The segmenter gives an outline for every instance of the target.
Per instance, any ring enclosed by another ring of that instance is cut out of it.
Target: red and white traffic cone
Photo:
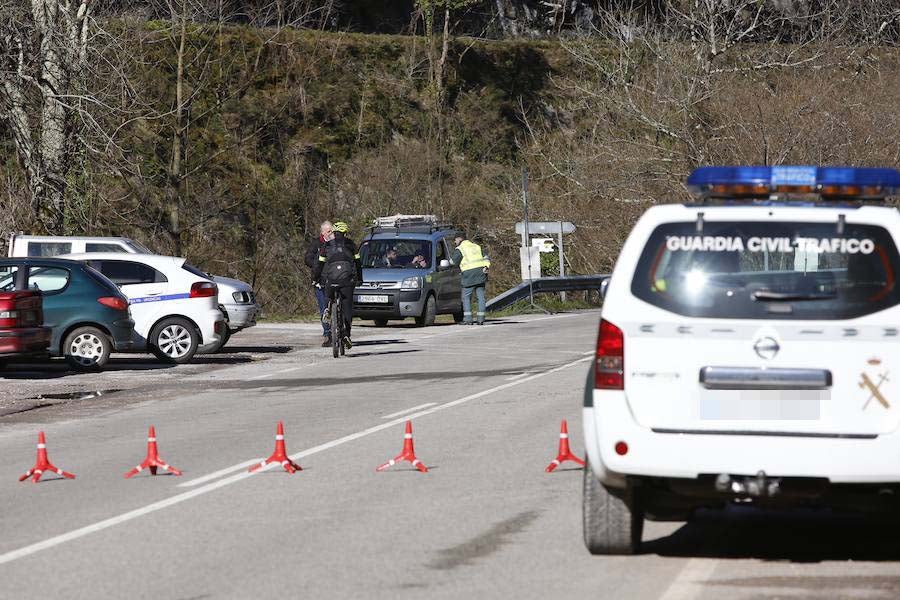
[[[251,467],[248,472],[256,472],[271,463],[277,463],[281,464],[285,471],[292,474],[296,471],[302,471],[301,467],[295,463],[287,456],[284,438],[284,432],[283,423],[279,420],[277,427],[275,449],[274,453],[267,459]]]
[[[406,421],[403,447],[400,454],[387,462],[376,468],[376,471],[383,471],[401,461],[405,461],[409,462],[417,469],[421,472],[427,472],[428,468],[415,456],[411,420]]]
[[[50,471],[69,479],[75,479],[75,475],[64,471],[56,467],[49,461],[46,446],[45,435],[43,431],[39,431],[38,436],[36,464],[18,479],[21,482],[32,476],[32,482],[37,483],[40,479],[43,473]]]
[[[571,461],[583,466],[586,462],[572,453],[569,447],[567,421],[563,419],[561,423],[559,445],[557,457],[546,467],[545,472],[553,472],[562,462]]]
[[[142,463],[131,470],[124,475],[125,478],[130,478],[145,469],[149,469],[152,476],[157,474],[158,467],[162,468],[177,476],[183,475],[181,471],[167,464],[159,457],[157,443],[155,428],[151,425],[149,429],[147,443],[147,454],[145,459]]]

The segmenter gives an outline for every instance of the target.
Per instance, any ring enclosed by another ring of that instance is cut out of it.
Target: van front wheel
[[[583,487],[583,532],[585,545],[592,555],[628,555],[637,553],[640,548],[644,519],[644,515],[636,496],[635,490],[631,485],[623,490],[607,488],[597,480],[588,463],[584,466]]]
[[[415,320],[417,326],[430,326],[434,324],[436,316],[436,306],[434,296],[430,295],[428,297],[421,317],[416,317]]]

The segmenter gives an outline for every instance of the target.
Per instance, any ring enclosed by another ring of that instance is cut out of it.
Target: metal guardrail
[[[609,278],[610,274],[597,274],[595,275],[584,275],[557,277],[542,277],[532,281],[533,290],[535,294],[600,289],[604,280]],[[486,304],[486,310],[490,312],[500,310],[509,306],[518,301],[529,298],[529,282],[526,281],[508,290],[489,300]]]

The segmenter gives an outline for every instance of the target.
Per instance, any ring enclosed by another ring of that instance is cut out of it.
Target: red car
[[[19,291],[0,292],[0,367],[10,358],[22,358],[47,355],[51,338],[51,329],[43,326],[42,295],[40,291],[23,290]]]

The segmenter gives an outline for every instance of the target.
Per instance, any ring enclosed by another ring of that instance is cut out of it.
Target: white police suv
[[[605,292],[596,355],[585,394],[584,430],[589,461],[584,473],[584,538],[589,551],[598,554],[627,554],[638,550],[644,518],[685,520],[695,508],[739,502],[771,506],[823,506],[854,509],[895,509],[900,488],[900,257],[900,212],[883,200],[900,192],[900,173],[892,169],[820,167],[704,167],[693,172],[687,181],[697,204],[654,206],[642,216],[626,241]]]
[[[182,258],[150,254],[127,254],[99,252],[67,255],[63,257],[86,262],[118,285],[129,301],[131,315],[135,322],[135,351],[148,350],[164,361],[179,364],[190,361],[196,352],[217,347],[226,331],[225,317],[219,307],[217,285],[208,276]]]

